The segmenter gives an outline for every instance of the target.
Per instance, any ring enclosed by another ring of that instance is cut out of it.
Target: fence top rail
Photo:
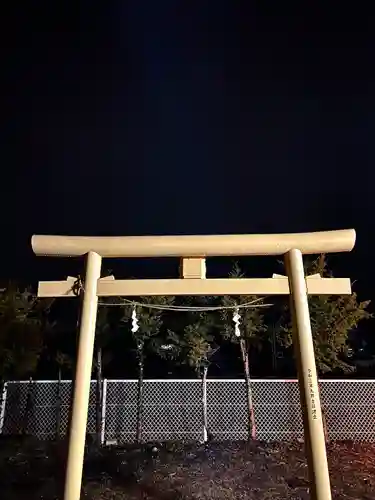
[[[35,255],[59,257],[71,257],[84,255],[91,251],[108,258],[163,257],[199,257],[257,255],[282,255],[294,248],[298,249],[305,254],[313,254],[351,251],[355,244],[356,234],[354,229],[302,233],[266,234],[208,235],[151,236],[88,237],[84,236],[38,235],[32,236],[31,243]]]
[[[363,383],[375,384],[375,378],[373,379],[320,379],[318,383],[354,383],[352,384]],[[143,383],[163,383],[167,384],[174,383],[201,383],[201,379],[145,379]],[[4,382],[7,384],[54,384],[58,383],[58,380],[34,380],[30,382],[30,380],[11,380]],[[252,379],[252,384],[267,383],[298,383],[298,379]],[[207,379],[207,383],[244,383],[244,379]],[[102,379],[107,383],[138,383],[138,379]],[[61,380],[60,382],[65,384],[73,382],[70,380]],[[90,383],[97,383],[94,378]]]

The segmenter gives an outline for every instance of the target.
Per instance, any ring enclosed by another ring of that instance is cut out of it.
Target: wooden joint
[[[206,265],[205,258],[194,257],[192,258],[181,258],[181,264],[180,268],[181,278],[186,279],[206,279]]]

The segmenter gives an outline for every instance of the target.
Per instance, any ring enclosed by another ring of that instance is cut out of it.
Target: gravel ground
[[[86,455],[82,499],[97,500],[101,499],[126,500],[146,499],[153,500],[234,499],[283,500],[309,499],[307,468],[302,444],[298,443],[225,442],[221,443],[210,443],[207,447],[194,444],[171,443],[157,445],[158,453],[152,454],[152,444],[141,447],[111,448],[88,451]],[[66,444],[44,443],[29,439],[1,439],[0,444],[0,484],[1,498],[5,500],[53,500],[62,498]],[[375,444],[342,442],[328,444],[328,451],[333,498],[343,500],[375,500]]]

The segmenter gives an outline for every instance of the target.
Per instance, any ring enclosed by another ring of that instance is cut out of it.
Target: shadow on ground
[[[82,499],[164,500],[223,499],[293,500],[310,498],[309,493],[306,462],[302,444],[249,442],[230,443],[211,443],[207,447],[195,444],[170,443],[157,445],[157,453],[151,451],[153,446],[94,449],[86,452]],[[26,439],[2,438],[0,442],[0,490],[2,500],[54,500],[62,498],[66,444],[41,442],[30,438]],[[328,450],[333,498],[342,500],[375,499],[375,444],[341,442],[328,445]]]

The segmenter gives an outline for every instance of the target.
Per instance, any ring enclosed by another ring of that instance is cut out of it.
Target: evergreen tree
[[[246,399],[248,415],[248,439],[256,439],[256,430],[251,383],[249,355],[251,349],[260,349],[263,341],[266,329],[264,321],[264,299],[253,295],[243,295],[239,296],[223,296],[222,303],[225,308],[243,304],[251,304],[251,307],[245,307],[240,309],[240,315],[239,336],[235,335],[235,326],[233,320],[233,309],[224,309],[221,313],[222,319],[224,323],[224,331],[223,336],[239,346],[244,373],[246,392]],[[229,277],[235,279],[243,278],[244,276],[238,264],[235,264]]]
[[[347,362],[348,340],[349,334],[357,327],[360,321],[368,319],[372,316],[368,309],[370,301],[359,301],[355,292],[350,295],[334,296],[324,295],[308,297],[311,324],[317,369],[321,373],[327,373],[337,370],[348,373],[355,369]],[[282,310],[282,323],[278,333],[279,344],[287,348],[291,346],[293,341],[292,328],[289,309],[285,300]],[[322,254],[318,259],[305,261],[305,272],[306,276],[318,274],[322,277],[333,277],[333,273],[328,267],[326,256]]]
[[[49,327],[48,318],[48,314],[51,301],[39,300],[28,288],[22,291],[17,287],[11,284],[0,292],[0,379],[3,380],[10,377],[19,378],[32,375],[36,370],[43,348],[43,336],[45,332]]]
[[[155,345],[152,341],[159,333],[163,324],[163,310],[161,308],[173,305],[174,297],[170,296],[158,296],[148,297],[140,297],[137,302],[145,304],[144,306],[125,307],[123,321],[125,321],[130,329],[134,311],[136,316],[138,325],[138,329],[132,332],[133,339],[135,344],[135,353],[137,358],[138,370],[137,402],[136,435],[136,441],[140,443],[142,436],[143,411],[144,373],[144,369],[147,353],[153,350]],[[147,304],[152,306],[148,308]]]
[[[186,322],[182,332],[174,332],[169,329],[166,339],[157,339],[156,351],[163,357],[168,359],[172,359],[176,362],[188,365],[202,381],[202,422],[204,441],[207,441],[210,434],[208,428],[207,405],[207,382],[208,370],[213,358],[214,354],[218,351],[219,347],[215,340],[215,333],[218,326],[217,313],[213,311],[192,311],[185,312]],[[188,297],[185,302],[194,310],[194,304],[197,308],[210,306],[218,298],[212,297]]]

